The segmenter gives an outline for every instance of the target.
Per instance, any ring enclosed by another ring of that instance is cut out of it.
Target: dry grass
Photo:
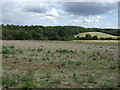
[[[94,43],[92,42],[103,43],[108,43],[106,42],[111,43],[118,43],[120,41],[118,40],[74,40],[72,41],[79,42],[89,42]]]
[[[79,36],[80,37],[85,37],[86,34],[91,34],[89,35],[93,36],[97,35],[99,39],[100,37],[103,38],[110,38],[108,37],[115,38],[115,39],[119,36],[116,36],[104,33],[100,32],[86,32],[84,33],[80,33],[77,35],[75,35],[75,37]]]
[[[113,42],[108,43],[104,42],[104,44],[99,44],[95,42],[86,42],[66,41],[22,41],[16,40],[18,41],[3,41],[3,46],[4,46],[3,50],[7,50],[3,55],[3,67],[4,71],[3,78],[3,87],[22,88],[113,88],[118,87],[118,81],[117,83],[118,77],[118,48],[117,44]]]

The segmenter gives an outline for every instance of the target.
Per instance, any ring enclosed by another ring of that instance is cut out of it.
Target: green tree
[[[97,35],[93,36],[94,41],[95,40],[98,40],[99,39]]]
[[[86,34],[85,37],[86,40],[92,40],[93,38],[90,34]]]

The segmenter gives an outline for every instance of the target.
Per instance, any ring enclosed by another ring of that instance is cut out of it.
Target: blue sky
[[[25,25],[36,25],[53,26],[59,25],[61,26],[68,25],[88,27],[94,28],[92,27],[103,28],[118,28],[118,11],[117,2],[48,2],[27,2],[6,2],[2,3],[2,23],[5,24]]]

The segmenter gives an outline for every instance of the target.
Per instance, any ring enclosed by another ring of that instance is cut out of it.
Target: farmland
[[[89,35],[93,36],[97,35],[99,39],[100,38],[110,38],[108,37],[115,38],[115,39],[119,36],[116,36],[104,33],[100,32],[86,32],[84,33],[80,33],[76,35],[75,36],[75,37],[79,36],[80,37],[85,37],[86,34],[91,34]]]
[[[112,40],[108,42],[109,41],[92,41],[92,42],[88,40],[74,41],[49,41],[27,40],[5,40],[3,41],[2,52],[2,57],[3,79],[3,87],[18,88],[113,88],[118,87],[118,41],[114,41]]]

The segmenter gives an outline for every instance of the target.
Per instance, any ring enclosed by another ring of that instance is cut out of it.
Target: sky
[[[2,2],[2,17],[2,24],[6,24],[25,25],[34,25],[53,26],[78,26],[94,28],[118,28],[118,6],[117,2],[79,2],[41,2],[35,2],[33,1],[29,2],[26,1],[22,2]]]

